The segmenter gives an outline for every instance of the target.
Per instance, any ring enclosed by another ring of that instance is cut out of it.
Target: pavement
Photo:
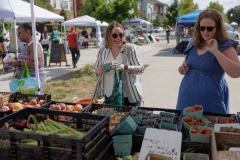
[[[166,41],[164,32],[154,35],[160,38],[160,42],[142,45],[143,46],[137,46],[137,49],[141,56],[143,63],[149,65],[144,71],[143,75],[140,75],[143,92],[144,103],[143,106],[148,107],[164,108],[168,108],[175,109],[177,100],[179,86],[183,77],[183,76],[178,73],[178,68],[181,64],[185,56],[181,54],[173,54],[172,49],[175,45],[175,40],[171,40],[168,45]],[[76,69],[73,69],[72,66],[65,66],[67,62],[62,62],[61,67],[53,63],[45,68],[47,75],[47,80],[61,76],[80,68],[88,64],[94,64],[95,62],[98,51],[96,48],[90,47],[86,49],[81,49],[81,56]],[[230,92],[230,113],[236,113],[240,111],[239,107],[240,101],[240,80],[238,79],[230,78],[227,74],[225,77],[228,83]],[[5,73],[1,76],[2,70],[1,71],[2,66],[0,64],[0,92],[9,92],[9,88],[8,84],[11,80],[13,72]],[[66,54],[68,64],[72,64],[71,54]]]

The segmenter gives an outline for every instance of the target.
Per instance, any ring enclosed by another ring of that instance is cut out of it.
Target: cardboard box
[[[211,146],[212,156],[212,160],[238,160],[237,156],[238,157],[240,157],[240,151],[218,151],[217,148],[218,144],[224,141],[228,144],[229,147],[240,147],[240,134],[236,133],[222,132],[215,132],[215,134],[213,130],[212,135]]]

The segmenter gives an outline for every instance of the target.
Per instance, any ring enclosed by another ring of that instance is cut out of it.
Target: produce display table
[[[69,102],[61,102],[51,100],[51,95],[26,95],[18,92],[12,94],[9,99],[9,102],[18,103],[22,101],[22,106],[26,104],[34,98],[39,101],[44,99],[46,103],[42,104],[38,109],[34,108],[28,108],[17,111],[2,114],[0,121],[0,150],[5,153],[0,155],[0,159],[33,159],[50,160],[54,159],[65,160],[71,159],[82,160],[115,160],[116,158],[128,155],[127,153],[134,154],[140,152],[143,143],[146,128],[152,128],[170,130],[166,132],[181,132],[182,137],[181,142],[181,159],[189,160],[191,156],[195,157],[202,156],[214,160],[221,159],[221,155],[230,152],[228,151],[221,152],[219,147],[224,143],[229,147],[240,147],[240,129],[230,128],[233,132],[229,133],[230,130],[224,128],[226,132],[215,131],[211,131],[209,136],[201,135],[203,133],[193,134],[192,129],[197,127],[190,124],[190,129],[185,127],[189,118],[199,116],[208,120],[203,127],[213,126],[220,123],[230,123],[239,124],[240,113],[234,114],[226,114],[205,112],[200,109],[193,114],[187,107],[184,111],[180,110],[160,108],[125,106],[118,106],[99,104],[80,104]],[[20,131],[16,122],[20,120],[29,118],[31,115],[35,116],[40,127],[33,131],[36,126],[35,121],[30,119],[29,122],[34,124],[32,129],[24,129],[24,131]],[[130,135],[132,142],[121,141],[117,143],[113,137]],[[198,137],[198,134],[203,137],[210,137],[210,142],[203,141],[201,138],[195,141],[190,137],[194,134]],[[66,133],[62,133],[52,125],[61,122],[62,129],[67,129]],[[116,153],[116,144],[126,146],[127,143],[132,147],[128,148],[120,147]],[[191,123],[196,121],[195,125],[199,124],[199,129],[201,123],[197,123],[200,119],[191,119]],[[77,135],[83,134],[82,138],[75,138],[71,131]],[[6,129],[6,121],[11,128],[10,130]],[[34,143],[23,143],[23,141],[34,141]],[[42,123],[46,123],[45,130]],[[196,116],[197,113],[201,113],[201,115]],[[77,110],[67,110],[76,108]],[[124,130],[119,130],[119,128],[124,128]],[[51,122],[52,126],[47,124]],[[67,127],[73,127],[71,130]],[[60,135],[56,135],[59,131]],[[78,110],[81,105],[81,110]]]

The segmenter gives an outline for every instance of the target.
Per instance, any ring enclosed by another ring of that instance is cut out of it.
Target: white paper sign
[[[240,128],[240,127],[239,123],[227,123],[225,124],[214,124],[214,131],[216,132],[220,132],[220,128],[223,127],[231,127],[231,126],[235,128]]]
[[[156,39],[155,39],[154,35],[151,35],[151,37],[154,43],[156,43]]]
[[[11,58],[8,54],[4,57],[3,62],[6,63],[7,63],[11,62],[15,60],[12,56]]]
[[[170,131],[161,129],[151,128],[147,128],[145,133],[139,157],[139,160],[144,160],[148,153],[151,153],[161,155],[172,158],[174,160],[180,160],[181,153],[182,133],[177,131]]]
[[[144,34],[145,40],[146,38],[147,43],[151,43],[150,39],[149,39],[147,34]]]

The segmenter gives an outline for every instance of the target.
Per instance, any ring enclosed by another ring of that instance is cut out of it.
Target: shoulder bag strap
[[[24,70],[23,70],[21,78],[26,78],[24,76],[26,72],[27,77],[30,77],[30,73],[28,67],[27,62],[24,62],[25,66]]]

